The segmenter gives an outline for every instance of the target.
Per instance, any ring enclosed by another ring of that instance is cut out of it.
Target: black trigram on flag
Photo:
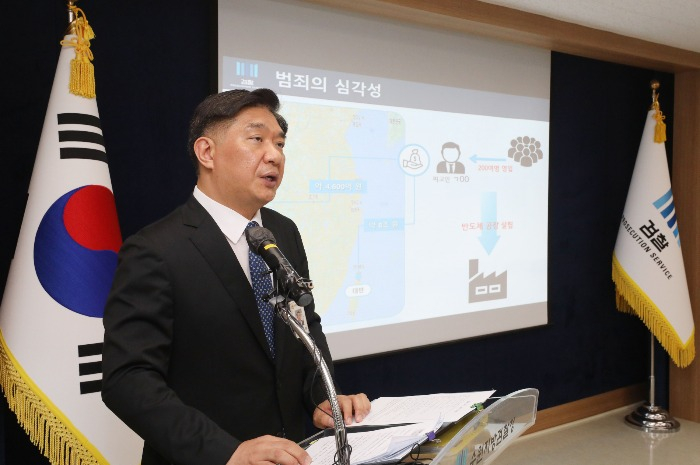
[[[102,133],[100,119],[93,115],[78,113],[60,113],[57,115],[58,121],[60,156],[61,159],[88,159],[107,162],[106,150]]]
[[[78,357],[84,359],[89,357],[91,361],[83,361],[79,362],[79,375],[82,380],[80,382],[80,394],[86,394],[100,392],[102,385],[102,353],[103,343],[93,343],[93,344],[78,345]],[[95,360],[95,356],[99,356],[99,360]],[[99,375],[98,379],[93,375]]]

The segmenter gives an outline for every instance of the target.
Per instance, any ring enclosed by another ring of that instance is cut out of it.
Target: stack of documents
[[[421,423],[355,432],[348,430],[348,442],[351,446],[350,465],[400,461],[410,450],[415,445],[425,441],[430,433],[434,431],[435,425],[428,423]],[[311,455],[314,465],[331,465],[335,462],[336,444],[334,436],[328,436],[320,439],[309,446],[306,451]]]
[[[351,446],[350,465],[356,465],[374,463],[395,462],[400,460],[409,453],[412,447],[434,437],[435,432],[444,424],[458,421],[490,397],[494,391],[482,391],[465,393],[437,394],[401,397],[384,397],[373,400],[370,414],[364,420],[347,426],[348,442]],[[307,449],[313,460],[313,465],[331,465],[335,462],[336,446],[335,439],[332,435],[313,442]]]

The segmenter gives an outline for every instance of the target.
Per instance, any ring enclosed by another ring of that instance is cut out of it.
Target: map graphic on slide
[[[333,250],[333,255],[309,252],[309,260],[313,265],[314,296],[317,301],[330,303],[324,308],[317,307],[326,325],[386,317],[399,313],[403,307],[404,285],[404,173],[397,166],[396,155],[404,145],[404,126],[401,117],[391,112],[373,110],[338,109],[326,106],[284,103],[285,117],[298,122],[304,121],[303,127],[294,126],[293,131],[299,132],[292,145],[286,147],[287,163],[285,179],[273,207],[293,218],[305,217],[303,236],[306,241],[313,240],[314,249]],[[297,150],[305,151],[303,165],[294,165]],[[331,217],[341,219],[329,223]],[[314,128],[307,133],[305,127]],[[338,261],[339,252],[344,259]]]

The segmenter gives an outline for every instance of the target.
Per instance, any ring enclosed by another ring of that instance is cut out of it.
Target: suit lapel
[[[268,354],[268,358],[272,360],[270,350],[265,337],[262,323],[255,299],[253,291],[238,260],[226,238],[207,211],[192,196],[183,208],[183,223],[187,226],[194,228],[190,240],[219,278],[222,284],[235,303],[229,311],[239,310],[244,317],[258,342]]]

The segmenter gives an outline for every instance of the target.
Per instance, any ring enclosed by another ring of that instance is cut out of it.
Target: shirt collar
[[[237,212],[212,199],[195,186],[193,194],[194,198],[199,202],[212,217],[217,225],[228,239],[235,244],[242,238],[249,221],[256,221],[259,225],[263,227],[260,210],[258,210],[252,220],[249,220]]]

